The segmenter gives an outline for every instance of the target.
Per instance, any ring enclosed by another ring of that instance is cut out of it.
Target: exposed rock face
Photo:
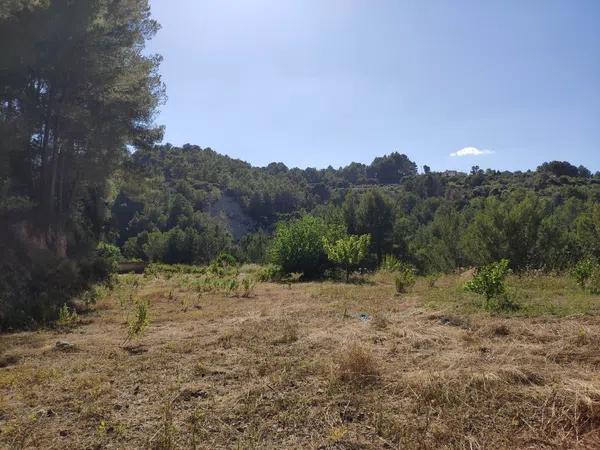
[[[210,215],[222,217],[228,226],[235,240],[238,240],[246,234],[253,231],[257,228],[257,223],[247,214],[243,210],[237,201],[227,194],[222,194],[220,198],[210,206]]]

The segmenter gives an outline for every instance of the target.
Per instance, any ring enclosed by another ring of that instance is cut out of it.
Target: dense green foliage
[[[406,292],[408,288],[412,287],[415,284],[416,280],[414,269],[413,267],[406,264],[400,264],[397,269],[394,270],[395,275],[394,278],[395,289],[397,294],[401,294]]]
[[[341,266],[345,271],[346,277],[346,281],[348,281],[352,269],[357,268],[360,263],[364,260],[367,255],[369,245],[371,239],[369,234],[362,235],[350,235],[331,242],[324,239],[323,243],[329,260]]]
[[[510,274],[509,263],[507,259],[502,260],[477,268],[472,280],[468,281],[465,285],[465,290],[473,292],[484,296],[486,301],[486,305],[490,306],[492,299],[497,299],[506,293],[505,278]]]
[[[586,257],[580,261],[572,268],[571,273],[576,282],[581,288],[589,290],[592,294],[596,294],[600,293],[600,264],[590,257]]]
[[[324,242],[340,240],[344,235],[344,229],[340,226],[328,225],[324,220],[313,216],[307,215],[290,222],[283,222],[277,225],[270,249],[270,258],[272,263],[280,267],[286,273],[301,273],[307,277],[322,274],[327,265],[328,259]]]
[[[278,221],[287,221],[307,213],[323,219],[327,224],[343,227],[348,234],[371,234],[371,244],[364,265],[374,269],[387,253],[415,265],[421,273],[448,272],[460,267],[479,266],[504,258],[509,259],[513,270],[521,271],[526,269],[563,270],[570,268],[585,255],[600,257],[600,174],[592,176],[587,169],[560,162],[543,163],[536,171],[520,172],[484,171],[475,166],[469,174],[426,171],[420,175],[406,156],[395,153],[375,160],[370,166],[354,163],[339,169],[289,169],[280,162],[261,168],[221,155],[211,150],[189,145],[179,148],[166,145],[138,150],[127,163],[125,181],[121,181],[112,212],[112,228],[116,242],[124,247],[124,255],[168,262],[207,262],[222,250],[227,250],[243,260],[264,263],[270,239]],[[185,251],[177,250],[177,242],[189,242],[181,246]],[[390,178],[387,166],[396,175]]]
[[[96,250],[96,254],[98,257],[98,263],[104,265],[103,270],[107,274],[115,272],[117,269],[122,257],[120,250],[117,246],[106,242],[99,242]]]
[[[153,125],[153,115],[163,96],[163,89],[157,70],[160,58],[143,54],[144,42],[158,30],[158,24],[150,18],[148,0],[131,0],[120,2],[108,0],[13,0],[0,4],[0,154],[0,245],[3,273],[0,283],[0,328],[24,325],[57,317],[59,307],[92,282],[101,278],[103,267],[96,267],[94,248],[105,231],[107,203],[111,200],[107,180],[127,154],[127,145],[139,146],[150,145],[161,136],[161,130]]]

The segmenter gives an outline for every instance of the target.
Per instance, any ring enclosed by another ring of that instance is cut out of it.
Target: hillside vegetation
[[[280,162],[261,168],[221,155],[211,150],[189,145],[179,148],[166,145],[138,151],[131,156],[126,172],[118,174],[120,180],[112,212],[111,228],[116,243],[122,248],[126,257],[174,263],[208,263],[223,250],[236,255],[238,259],[261,263],[266,261],[269,236],[277,223],[310,214],[322,218],[330,226],[342,226],[351,234],[368,234],[372,235],[371,250],[379,262],[384,254],[392,254],[416,266],[422,272],[445,272],[460,267],[485,264],[503,258],[509,259],[513,269],[564,270],[586,256],[599,257],[600,179],[584,167],[576,167],[566,162],[544,163],[534,171],[511,173],[473,168],[470,174],[436,173],[427,169],[418,175],[416,165],[405,156],[395,153],[375,159],[371,165],[354,164],[338,169],[289,169]],[[235,202],[245,214],[228,215],[228,210],[210,208],[222,198]],[[247,233],[230,232],[241,220]]]

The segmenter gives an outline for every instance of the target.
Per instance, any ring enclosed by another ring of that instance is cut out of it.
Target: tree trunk
[[[58,166],[58,160],[60,156],[60,151],[56,148],[58,143],[55,140],[55,147],[53,151],[52,164],[52,170],[50,184],[49,189],[48,200],[49,212],[51,216],[54,216],[56,207],[55,194],[56,196],[56,185]]]
[[[64,211],[64,204],[63,199],[64,195],[65,173],[65,163],[66,155],[64,151],[60,155],[60,169],[58,179],[59,179],[58,184],[58,215],[62,215]]]
[[[41,155],[42,163],[41,172],[40,189],[43,196],[43,190],[46,189],[48,176],[47,174],[48,170],[48,145],[50,134],[50,124],[52,108],[53,98],[53,91],[51,87],[49,88],[48,103],[46,109],[46,113],[44,121],[43,129],[43,135],[41,151]]]
[[[50,220],[51,222],[56,210],[56,186],[58,166],[58,160],[60,156],[60,140],[58,130],[59,132],[59,112],[57,111],[55,118],[53,140],[52,165],[50,183],[48,190],[48,211],[51,217]]]

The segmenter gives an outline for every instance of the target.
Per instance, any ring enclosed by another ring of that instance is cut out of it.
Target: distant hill
[[[307,213],[331,216],[329,220],[341,220],[341,208],[350,194],[356,195],[376,189],[383,193],[392,204],[397,222],[401,216],[409,228],[403,232],[413,235],[432,221],[437,211],[442,207],[461,212],[467,207],[478,208],[477,199],[495,198],[504,199],[529,192],[557,207],[569,199],[598,202],[600,198],[600,174],[592,175],[588,169],[565,162],[554,161],[543,164],[534,171],[518,172],[482,170],[475,166],[468,174],[456,171],[433,172],[425,165],[420,174],[416,165],[404,154],[394,153],[377,158],[369,165],[354,163],[337,169],[289,168],[282,163],[272,163],[265,167],[257,167],[206,148],[190,145],[175,147],[167,144],[139,150],[131,155],[122,172],[115,177],[115,196],[112,208],[111,228],[116,241],[129,256],[147,258],[154,254],[164,255],[168,239],[173,240],[171,247],[190,249],[185,260],[208,261],[223,249],[247,244],[248,236],[272,231],[277,221]],[[169,261],[176,262],[182,258],[174,255]]]

